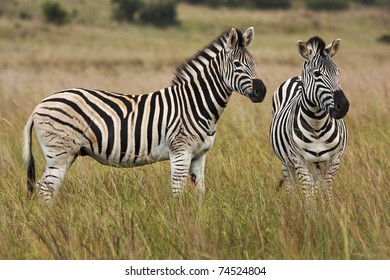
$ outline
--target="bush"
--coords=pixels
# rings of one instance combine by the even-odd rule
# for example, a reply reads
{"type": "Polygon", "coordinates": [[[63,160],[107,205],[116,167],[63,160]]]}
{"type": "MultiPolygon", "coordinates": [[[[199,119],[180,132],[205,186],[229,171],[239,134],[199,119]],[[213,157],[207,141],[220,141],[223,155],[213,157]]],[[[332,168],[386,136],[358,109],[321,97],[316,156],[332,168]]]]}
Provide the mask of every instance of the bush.
{"type": "Polygon", "coordinates": [[[354,2],[360,3],[364,5],[372,5],[377,4],[377,0],[354,0],[354,2]]]}
{"type": "Polygon", "coordinates": [[[211,7],[212,5],[219,6],[223,6],[235,8],[233,7],[239,7],[246,6],[246,2],[249,2],[246,0],[221,0],[217,1],[209,0],[207,2],[211,7]],[[214,4],[215,3],[217,4],[214,4]]]}
{"type": "Polygon", "coordinates": [[[143,8],[140,13],[139,18],[142,23],[152,24],[156,26],[165,26],[177,24],[177,20],[176,1],[174,0],[156,0],[148,2],[143,8]]]}
{"type": "Polygon", "coordinates": [[[378,40],[380,42],[390,44],[390,32],[389,34],[385,34],[379,37],[378,40]]]}
{"type": "Polygon", "coordinates": [[[27,11],[23,10],[21,12],[20,10],[19,17],[20,19],[25,20],[30,20],[32,19],[32,15],[27,11]]]}
{"type": "Polygon", "coordinates": [[[353,1],[361,4],[364,5],[375,5],[389,7],[390,5],[390,1],[388,0],[355,0],[353,1]]]}
{"type": "Polygon", "coordinates": [[[59,25],[62,25],[68,22],[69,18],[69,15],[67,11],[62,7],[60,3],[48,1],[49,2],[44,2],[42,5],[42,9],[44,17],[47,22],[59,25]]]}
{"type": "Polygon", "coordinates": [[[204,4],[205,2],[205,0],[182,0],[182,2],[185,2],[191,4],[204,4]]]}
{"type": "Polygon", "coordinates": [[[305,4],[306,8],[313,10],[344,10],[348,8],[349,4],[349,0],[305,0],[305,4]]]}
{"type": "Polygon", "coordinates": [[[254,6],[258,8],[271,9],[283,8],[284,9],[290,8],[291,4],[291,0],[253,0],[252,2],[254,6]]]}
{"type": "Polygon", "coordinates": [[[137,13],[142,8],[143,4],[142,0],[111,0],[112,4],[114,4],[113,14],[113,18],[119,21],[124,21],[122,20],[129,21],[129,22],[134,20],[137,13]]]}
{"type": "Polygon", "coordinates": [[[293,0],[182,0],[182,2],[186,2],[192,4],[200,4],[209,6],[214,7],[220,7],[224,6],[229,7],[245,7],[249,8],[254,7],[263,9],[282,8],[289,8],[291,5],[291,1],[293,0]]]}

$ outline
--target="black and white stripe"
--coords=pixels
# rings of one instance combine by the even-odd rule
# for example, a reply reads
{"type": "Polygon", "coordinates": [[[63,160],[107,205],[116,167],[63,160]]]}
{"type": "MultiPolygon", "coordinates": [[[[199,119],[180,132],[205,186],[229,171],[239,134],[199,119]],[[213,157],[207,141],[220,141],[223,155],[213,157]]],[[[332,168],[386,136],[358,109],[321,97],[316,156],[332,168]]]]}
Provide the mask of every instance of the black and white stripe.
{"type": "Polygon", "coordinates": [[[326,46],[323,40],[318,37],[312,37],[308,42],[298,41],[298,51],[305,60],[301,76],[291,78],[280,85],[273,96],[272,121],[270,129],[270,139],[274,152],[282,162],[284,179],[289,190],[295,183],[297,174],[307,198],[317,193],[319,183],[324,182],[327,196],[331,198],[331,187],[334,176],[338,169],[340,160],[344,153],[347,143],[347,130],[343,118],[348,113],[349,103],[339,85],[339,70],[331,59],[339,49],[340,39],[335,40],[332,44],[326,46]]]}
{"type": "Polygon", "coordinates": [[[262,102],[266,91],[263,81],[257,78],[254,59],[247,49],[254,37],[254,30],[251,26],[244,34],[234,28],[220,36],[178,69],[170,87],[148,94],[134,95],[120,94],[106,91],[78,88],[60,91],[44,99],[34,110],[25,128],[24,141],[24,156],[28,169],[28,188],[31,193],[38,186],[40,197],[48,201],[56,194],[64,179],[67,170],[78,156],[88,155],[103,164],[119,167],[133,167],[169,159],[171,164],[172,191],[179,194],[182,190],[189,174],[198,190],[204,194],[204,174],[205,154],[212,146],[216,130],[216,124],[228,102],[233,90],[248,97],[254,102],[262,102]],[[31,150],[31,134],[33,125],[46,161],[46,170],[36,186],[34,186],[35,179],[34,162],[31,150]]]}

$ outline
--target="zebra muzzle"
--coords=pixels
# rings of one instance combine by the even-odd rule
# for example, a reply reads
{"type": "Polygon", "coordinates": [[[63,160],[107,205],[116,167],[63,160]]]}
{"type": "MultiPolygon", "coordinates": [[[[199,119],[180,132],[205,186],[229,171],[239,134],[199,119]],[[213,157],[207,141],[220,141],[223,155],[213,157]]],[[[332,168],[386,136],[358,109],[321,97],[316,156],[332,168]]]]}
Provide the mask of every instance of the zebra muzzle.
{"type": "Polygon", "coordinates": [[[338,119],[340,119],[344,117],[347,113],[349,109],[349,102],[342,90],[338,90],[334,92],[334,107],[330,109],[330,114],[333,118],[338,119]]]}
{"type": "Polygon", "coordinates": [[[266,93],[266,87],[261,79],[254,79],[252,80],[252,84],[253,92],[249,96],[252,102],[257,103],[259,103],[263,101],[265,97],[266,93]]]}

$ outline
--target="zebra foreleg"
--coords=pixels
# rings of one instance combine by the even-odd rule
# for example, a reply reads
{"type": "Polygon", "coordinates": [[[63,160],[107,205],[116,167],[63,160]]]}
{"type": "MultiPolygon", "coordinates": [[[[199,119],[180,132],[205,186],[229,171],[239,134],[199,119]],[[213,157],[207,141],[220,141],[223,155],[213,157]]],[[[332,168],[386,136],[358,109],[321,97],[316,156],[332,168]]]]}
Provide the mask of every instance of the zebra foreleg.
{"type": "Polygon", "coordinates": [[[288,192],[289,193],[290,193],[291,195],[293,186],[295,186],[296,182],[296,172],[294,167],[290,165],[284,164],[282,164],[283,178],[279,183],[278,185],[279,189],[285,181],[286,183],[286,188],[288,192]]]}
{"type": "Polygon", "coordinates": [[[306,199],[310,199],[314,197],[317,191],[317,187],[315,187],[313,183],[313,179],[310,172],[306,166],[300,165],[296,168],[296,169],[299,180],[302,186],[302,188],[304,195],[306,199]]]}
{"type": "Polygon", "coordinates": [[[333,189],[332,184],[333,186],[333,181],[334,177],[338,170],[339,166],[339,162],[340,161],[337,160],[333,161],[329,168],[326,170],[325,179],[325,189],[326,199],[329,201],[333,200],[332,199],[333,193],[333,189]]]}
{"type": "Polygon", "coordinates": [[[178,196],[179,195],[183,192],[186,182],[190,167],[191,163],[191,154],[186,152],[175,152],[177,153],[171,155],[170,159],[171,173],[171,188],[174,196],[178,196]]]}
{"type": "Polygon", "coordinates": [[[200,196],[203,196],[205,192],[204,178],[205,160],[205,154],[204,154],[195,159],[194,158],[191,162],[189,173],[190,177],[192,181],[195,185],[197,191],[200,196]]]}

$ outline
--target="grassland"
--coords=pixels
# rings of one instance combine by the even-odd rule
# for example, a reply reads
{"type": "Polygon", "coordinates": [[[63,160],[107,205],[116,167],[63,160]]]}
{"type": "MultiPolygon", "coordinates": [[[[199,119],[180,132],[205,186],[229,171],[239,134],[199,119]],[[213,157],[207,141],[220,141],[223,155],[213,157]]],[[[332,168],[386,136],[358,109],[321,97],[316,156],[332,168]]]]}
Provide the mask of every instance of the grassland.
{"type": "MultiPolygon", "coordinates": [[[[0,21],[0,259],[390,259],[390,46],[378,43],[377,38],[390,30],[389,12],[378,9],[354,9],[338,13],[310,12],[303,10],[286,11],[210,10],[206,8],[180,5],[178,11],[180,26],[166,29],[116,23],[110,20],[109,1],[67,1],[69,7],[77,10],[77,15],[71,23],[62,27],[51,26],[43,22],[38,8],[27,1],[18,1],[20,6],[10,6],[0,21]],[[149,92],[169,85],[176,66],[200,49],[224,30],[233,26],[243,29],[254,25],[256,34],[251,50],[258,62],[258,72],[268,87],[268,94],[263,104],[254,104],[238,94],[234,95],[219,123],[216,141],[207,156],[206,171],[206,195],[204,201],[198,201],[189,184],[184,198],[179,201],[171,198],[169,184],[169,163],[165,162],[134,169],[116,169],[103,166],[88,158],[78,159],[72,167],[54,204],[48,208],[28,199],[26,191],[26,173],[21,155],[23,127],[34,106],[52,92],[69,87],[86,87],[133,93],[149,92]],[[334,59],[341,71],[341,84],[352,105],[346,119],[350,136],[349,145],[334,184],[334,200],[330,203],[318,201],[309,208],[298,191],[288,196],[284,189],[278,193],[274,186],[281,177],[281,167],[270,147],[268,132],[271,116],[271,95],[278,85],[289,77],[300,74],[302,62],[294,43],[299,39],[307,40],[311,35],[320,35],[328,42],[336,38],[342,38],[342,48],[334,59]],[[18,19],[18,9],[28,9],[33,16],[31,20],[18,19]]],[[[39,177],[44,167],[43,158],[35,139],[34,149],[39,177]]]]}

